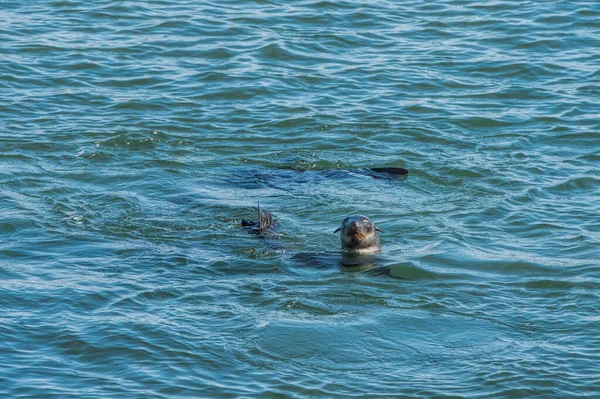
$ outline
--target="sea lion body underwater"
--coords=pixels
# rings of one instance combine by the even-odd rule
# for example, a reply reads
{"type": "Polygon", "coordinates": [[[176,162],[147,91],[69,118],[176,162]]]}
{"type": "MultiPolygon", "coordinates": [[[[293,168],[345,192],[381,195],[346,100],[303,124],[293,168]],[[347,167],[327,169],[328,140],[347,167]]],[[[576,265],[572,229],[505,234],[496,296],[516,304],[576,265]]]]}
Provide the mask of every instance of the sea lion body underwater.
{"type": "Polygon", "coordinates": [[[383,232],[381,229],[374,225],[372,221],[367,217],[363,215],[352,215],[343,219],[341,226],[333,232],[334,234],[340,231],[341,249],[345,253],[368,254],[379,252],[381,248],[381,243],[378,232],[383,232]]]}

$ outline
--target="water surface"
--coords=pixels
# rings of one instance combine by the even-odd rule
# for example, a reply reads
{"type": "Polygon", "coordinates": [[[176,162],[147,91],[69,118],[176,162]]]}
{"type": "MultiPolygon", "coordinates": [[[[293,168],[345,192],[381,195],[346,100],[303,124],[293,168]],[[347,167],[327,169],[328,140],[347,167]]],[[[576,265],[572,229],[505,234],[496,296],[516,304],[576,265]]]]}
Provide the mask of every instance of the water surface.
{"type": "Polygon", "coordinates": [[[0,6],[0,335],[0,393],[5,397],[251,398],[378,397],[552,398],[600,396],[600,263],[600,112],[600,3],[593,1],[414,1],[410,2],[322,1],[4,1],[0,6]],[[332,233],[345,215],[365,213],[385,231],[378,269],[349,272],[330,262],[320,266],[296,261],[294,254],[335,251],[340,239],[332,233]],[[273,240],[261,240],[241,230],[240,219],[254,217],[256,200],[274,213],[279,227],[273,240]],[[407,180],[387,180],[340,172],[375,166],[405,167],[411,171],[407,180]]]}

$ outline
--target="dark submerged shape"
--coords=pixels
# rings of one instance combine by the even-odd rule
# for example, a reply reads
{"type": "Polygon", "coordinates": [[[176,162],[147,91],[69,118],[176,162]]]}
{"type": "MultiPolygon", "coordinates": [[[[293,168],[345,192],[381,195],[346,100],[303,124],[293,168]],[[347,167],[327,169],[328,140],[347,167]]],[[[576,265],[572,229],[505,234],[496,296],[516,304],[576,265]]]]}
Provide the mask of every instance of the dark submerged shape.
{"type": "Polygon", "coordinates": [[[347,217],[342,221],[342,225],[333,232],[341,231],[341,247],[342,251],[363,254],[378,252],[381,248],[381,244],[378,232],[384,232],[374,225],[369,218],[363,215],[352,215],[347,217]]]}
{"type": "Polygon", "coordinates": [[[238,168],[232,172],[230,177],[227,179],[227,183],[248,189],[271,187],[279,189],[284,188],[294,189],[297,184],[318,183],[328,180],[349,179],[359,176],[367,176],[375,180],[392,181],[401,181],[407,178],[409,173],[407,169],[396,167],[381,167],[350,169],[309,169],[307,170],[297,169],[290,165],[281,164],[276,166],[267,167],[243,168],[238,168]]]}

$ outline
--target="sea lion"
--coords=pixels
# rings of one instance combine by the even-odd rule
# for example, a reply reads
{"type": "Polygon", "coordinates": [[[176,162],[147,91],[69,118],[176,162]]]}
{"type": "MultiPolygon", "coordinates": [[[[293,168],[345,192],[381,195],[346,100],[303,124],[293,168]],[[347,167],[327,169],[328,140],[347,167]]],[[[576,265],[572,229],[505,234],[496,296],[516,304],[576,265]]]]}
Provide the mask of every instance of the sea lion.
{"type": "Polygon", "coordinates": [[[361,254],[366,254],[378,252],[381,248],[381,244],[378,232],[384,232],[374,225],[368,217],[361,215],[352,215],[343,219],[341,226],[333,232],[334,234],[341,230],[341,248],[343,252],[361,254]]]}

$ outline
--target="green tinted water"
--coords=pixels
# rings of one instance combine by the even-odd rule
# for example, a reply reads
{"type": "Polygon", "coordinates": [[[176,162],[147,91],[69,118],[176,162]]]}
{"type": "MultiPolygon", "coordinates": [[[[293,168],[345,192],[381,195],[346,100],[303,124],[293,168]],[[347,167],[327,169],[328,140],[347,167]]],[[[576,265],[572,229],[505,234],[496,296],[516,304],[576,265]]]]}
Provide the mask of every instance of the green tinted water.
{"type": "Polygon", "coordinates": [[[0,393],[6,397],[168,397],[373,397],[559,398],[599,395],[600,331],[600,239],[599,4],[595,1],[543,2],[514,1],[304,2],[10,1],[0,4],[0,207],[0,393]],[[334,261],[317,266],[293,256],[337,250],[340,238],[332,234],[344,215],[365,213],[385,231],[379,269],[358,272],[339,269],[334,261]],[[279,226],[274,240],[261,240],[241,230],[240,219],[254,217],[256,200],[273,213],[279,226]],[[326,172],[376,166],[404,167],[412,171],[405,181],[326,172]]]}

